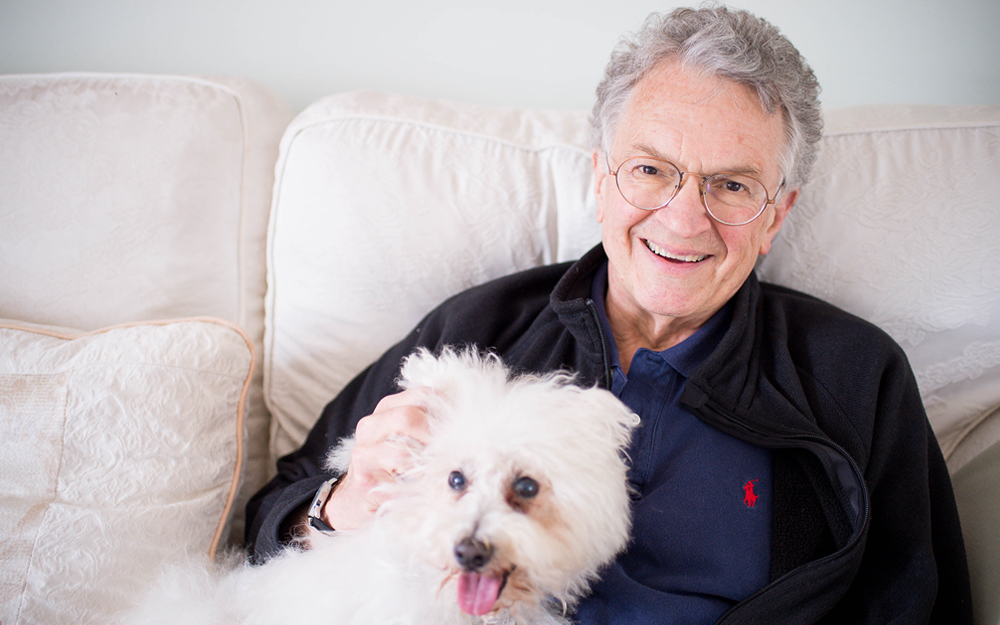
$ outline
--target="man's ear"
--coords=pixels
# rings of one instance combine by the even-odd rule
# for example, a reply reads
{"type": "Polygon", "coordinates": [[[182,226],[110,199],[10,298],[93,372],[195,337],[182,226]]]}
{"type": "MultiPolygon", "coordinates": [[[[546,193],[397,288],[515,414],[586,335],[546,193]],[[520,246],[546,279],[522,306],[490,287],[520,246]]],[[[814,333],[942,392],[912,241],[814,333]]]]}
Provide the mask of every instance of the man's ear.
{"type": "Polygon", "coordinates": [[[595,148],[592,153],[592,162],[594,174],[594,191],[597,207],[597,211],[596,215],[598,223],[603,223],[603,205],[602,190],[605,179],[608,175],[606,164],[603,151],[599,148],[595,148]]]}
{"type": "Polygon", "coordinates": [[[760,256],[769,253],[773,241],[782,226],[785,219],[797,200],[800,188],[796,187],[784,193],[777,203],[775,203],[770,223],[765,229],[762,235],[759,252],[760,256]]]}

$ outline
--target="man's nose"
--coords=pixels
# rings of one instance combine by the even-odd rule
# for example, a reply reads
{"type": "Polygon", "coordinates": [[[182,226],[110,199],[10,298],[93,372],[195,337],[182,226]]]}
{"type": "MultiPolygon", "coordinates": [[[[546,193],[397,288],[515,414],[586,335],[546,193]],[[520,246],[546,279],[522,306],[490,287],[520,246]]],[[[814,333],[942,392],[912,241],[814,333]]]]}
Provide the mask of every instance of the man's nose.
{"type": "Polygon", "coordinates": [[[711,226],[711,219],[705,206],[702,194],[703,179],[696,175],[684,174],[675,195],[665,207],[657,211],[661,219],[667,220],[677,235],[688,236],[700,233],[711,226]]]}
{"type": "Polygon", "coordinates": [[[686,193],[690,196],[690,200],[699,204],[704,208],[704,204],[702,196],[703,192],[704,179],[696,174],[688,173],[684,173],[679,181],[677,190],[670,204],[677,200],[681,196],[686,193]]]}

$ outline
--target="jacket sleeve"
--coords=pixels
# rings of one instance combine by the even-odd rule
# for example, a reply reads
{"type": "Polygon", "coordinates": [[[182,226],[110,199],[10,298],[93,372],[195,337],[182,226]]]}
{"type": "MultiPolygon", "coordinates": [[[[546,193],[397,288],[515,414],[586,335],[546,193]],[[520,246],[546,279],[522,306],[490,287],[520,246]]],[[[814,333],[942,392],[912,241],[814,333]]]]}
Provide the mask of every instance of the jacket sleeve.
{"type": "Polygon", "coordinates": [[[965,552],[956,505],[946,464],[925,413],[914,377],[902,351],[898,350],[882,367],[864,474],[870,494],[871,515],[862,563],[847,595],[835,611],[833,622],[878,623],[972,623],[971,598],[965,552]]]}
{"type": "Polygon", "coordinates": [[[352,434],[358,421],[372,412],[382,398],[398,391],[396,380],[402,359],[419,345],[428,335],[415,330],[404,340],[391,348],[378,360],[361,373],[332,401],[326,406],[301,448],[279,459],[277,463],[277,473],[247,504],[245,543],[251,560],[258,563],[277,553],[291,538],[285,529],[286,521],[292,514],[311,501],[322,483],[333,476],[322,467],[328,451],[341,439],[352,434]]]}

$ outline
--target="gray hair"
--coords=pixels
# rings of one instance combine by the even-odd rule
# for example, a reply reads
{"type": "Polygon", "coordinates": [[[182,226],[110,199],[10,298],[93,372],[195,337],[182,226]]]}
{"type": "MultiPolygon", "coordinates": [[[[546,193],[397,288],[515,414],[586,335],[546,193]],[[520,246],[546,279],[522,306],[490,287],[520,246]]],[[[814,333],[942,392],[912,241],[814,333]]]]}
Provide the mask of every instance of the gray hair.
{"type": "Polygon", "coordinates": [[[755,91],[763,109],[769,114],[782,113],[785,131],[785,147],[779,157],[787,188],[805,184],[817,156],[818,143],[822,133],[822,116],[818,96],[820,88],[814,73],[791,42],[770,23],[747,12],[722,6],[697,9],[680,8],[665,16],[657,13],[650,14],[633,40],[624,39],[613,51],[602,81],[597,88],[597,100],[592,113],[592,147],[609,151],[619,119],[635,85],[655,66],[665,59],[677,59],[685,66],[746,85],[755,91]]]}

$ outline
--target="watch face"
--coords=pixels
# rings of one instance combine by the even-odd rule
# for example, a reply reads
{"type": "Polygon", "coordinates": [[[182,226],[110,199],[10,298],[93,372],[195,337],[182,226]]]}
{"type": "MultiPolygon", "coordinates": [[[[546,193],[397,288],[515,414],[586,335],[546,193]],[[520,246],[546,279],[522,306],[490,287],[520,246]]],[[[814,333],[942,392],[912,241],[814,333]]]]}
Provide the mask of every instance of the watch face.
{"type": "Polygon", "coordinates": [[[322,520],[322,509],[328,500],[332,492],[334,486],[339,478],[333,478],[324,482],[316,494],[308,510],[308,518],[310,526],[322,532],[331,532],[335,530],[322,520]]]}

